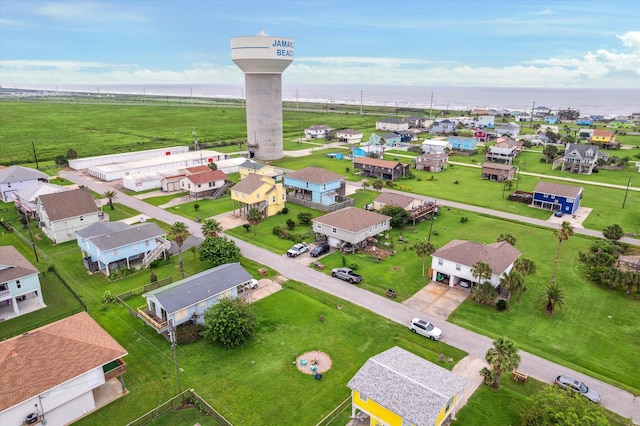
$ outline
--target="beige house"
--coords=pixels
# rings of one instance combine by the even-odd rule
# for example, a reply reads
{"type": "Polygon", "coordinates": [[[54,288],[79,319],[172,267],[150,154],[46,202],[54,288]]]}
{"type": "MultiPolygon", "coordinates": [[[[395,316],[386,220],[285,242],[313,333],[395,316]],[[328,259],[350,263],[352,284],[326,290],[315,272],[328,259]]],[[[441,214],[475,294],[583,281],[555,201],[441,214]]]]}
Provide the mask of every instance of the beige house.
{"type": "Polygon", "coordinates": [[[43,233],[57,244],[77,239],[76,238],[76,232],[98,222],[104,217],[98,207],[88,188],[76,189],[78,190],[63,191],[58,193],[44,194],[38,197],[37,208],[37,212],[43,233]]]}
{"type": "Polygon", "coordinates": [[[373,209],[378,211],[382,209],[385,205],[391,205],[400,207],[408,211],[421,207],[425,202],[414,197],[401,194],[398,193],[384,192],[377,197],[373,202],[373,209]]]}
{"type": "Polygon", "coordinates": [[[362,142],[364,135],[361,131],[359,131],[352,129],[344,129],[336,131],[336,137],[340,142],[353,143],[358,143],[362,142]]]}
{"type": "Polygon", "coordinates": [[[393,118],[384,118],[376,121],[376,130],[384,130],[393,132],[405,130],[409,130],[409,123],[401,119],[393,118]]]}
{"type": "Polygon", "coordinates": [[[263,176],[267,176],[277,180],[280,180],[283,174],[281,170],[277,169],[273,166],[261,163],[251,160],[246,160],[245,162],[239,165],[238,170],[241,180],[248,176],[250,174],[257,174],[263,176]]]}
{"type": "Polygon", "coordinates": [[[256,174],[249,174],[230,189],[232,202],[233,213],[236,214],[236,208],[239,216],[246,216],[249,210],[255,207],[267,217],[275,215],[285,207],[286,203],[286,194],[282,183],[277,183],[273,178],[256,174]]]}
{"type": "Polygon", "coordinates": [[[427,153],[422,154],[414,159],[414,165],[415,169],[420,170],[431,172],[433,173],[442,171],[447,169],[448,165],[448,154],[442,150],[441,152],[427,153]]]}
{"type": "Polygon", "coordinates": [[[325,236],[330,246],[340,248],[351,245],[357,248],[362,247],[368,238],[373,237],[389,229],[390,229],[390,217],[385,215],[353,207],[348,207],[327,214],[319,217],[313,220],[313,230],[319,235],[325,236]]]}
{"type": "Polygon", "coordinates": [[[515,166],[507,164],[491,163],[484,163],[482,166],[482,178],[493,181],[500,182],[513,179],[515,175],[515,166]]]}

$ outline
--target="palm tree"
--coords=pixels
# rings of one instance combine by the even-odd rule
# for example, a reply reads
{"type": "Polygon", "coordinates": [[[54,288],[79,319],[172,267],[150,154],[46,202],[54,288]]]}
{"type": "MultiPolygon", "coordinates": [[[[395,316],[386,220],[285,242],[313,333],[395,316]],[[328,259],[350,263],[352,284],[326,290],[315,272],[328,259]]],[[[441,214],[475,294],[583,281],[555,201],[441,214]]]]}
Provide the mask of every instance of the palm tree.
{"type": "Polygon", "coordinates": [[[262,221],[263,217],[262,212],[260,212],[257,208],[253,207],[252,206],[247,213],[246,218],[251,226],[252,224],[254,237],[256,236],[256,228],[258,224],[262,221]]]}
{"type": "MultiPolygon", "coordinates": [[[[497,238],[497,242],[505,241],[509,243],[510,245],[515,246],[516,242],[516,238],[511,234],[509,233],[505,233],[503,234],[499,234],[501,235],[497,238]]],[[[510,182],[512,181],[508,181],[506,182],[510,182]]]]}
{"type": "Polygon", "coordinates": [[[561,310],[564,303],[564,293],[560,287],[556,283],[551,283],[545,287],[544,291],[540,298],[543,302],[545,309],[548,314],[553,314],[554,309],[561,310]]]}
{"type": "Polygon", "coordinates": [[[485,358],[495,373],[493,387],[497,389],[499,388],[501,375],[504,372],[510,371],[517,368],[520,361],[520,357],[513,341],[506,337],[501,337],[493,341],[493,347],[488,350],[485,356],[485,358]]]}
{"type": "Polygon", "coordinates": [[[489,264],[485,262],[479,261],[472,266],[471,271],[472,274],[476,279],[479,284],[491,278],[493,272],[489,264]]]}
{"type": "MultiPolygon", "coordinates": [[[[535,274],[537,268],[536,264],[532,260],[525,258],[520,257],[515,261],[513,269],[518,272],[524,277],[535,274]]],[[[519,290],[517,302],[519,302],[523,292],[526,287],[523,286],[523,288],[519,290]]]]}
{"type": "Polygon", "coordinates": [[[217,237],[218,233],[222,232],[222,226],[217,220],[213,219],[205,219],[202,224],[201,229],[202,232],[205,237],[217,237]]]}
{"type": "Polygon", "coordinates": [[[107,199],[111,210],[114,210],[114,199],[117,198],[117,194],[115,191],[111,190],[107,191],[102,195],[107,199]]]}
{"type": "Polygon", "coordinates": [[[512,269],[509,273],[504,273],[500,279],[500,286],[506,288],[509,292],[508,299],[510,299],[512,293],[516,292],[521,293],[524,286],[524,277],[518,272],[512,269]]]}
{"type": "Polygon", "coordinates": [[[382,180],[378,179],[374,181],[372,185],[375,190],[377,191],[381,191],[381,190],[384,186],[384,184],[382,180]]]}
{"type": "Polygon", "coordinates": [[[372,185],[367,181],[363,181],[362,183],[362,187],[365,191],[366,190],[372,185]]]}
{"type": "Polygon", "coordinates": [[[191,235],[184,222],[176,222],[169,228],[169,234],[170,238],[174,241],[178,248],[180,273],[184,273],[182,254],[182,247],[184,243],[189,237],[191,235]]]}
{"type": "Polygon", "coordinates": [[[574,236],[574,232],[572,227],[569,222],[563,220],[561,228],[554,230],[554,234],[558,241],[552,276],[551,283],[555,283],[557,265],[560,253],[561,243],[568,240],[574,236]]]}
{"type": "Polygon", "coordinates": [[[425,274],[425,266],[426,258],[432,254],[436,249],[434,245],[430,241],[425,240],[418,242],[415,246],[416,254],[420,257],[422,257],[422,278],[425,274]]]}

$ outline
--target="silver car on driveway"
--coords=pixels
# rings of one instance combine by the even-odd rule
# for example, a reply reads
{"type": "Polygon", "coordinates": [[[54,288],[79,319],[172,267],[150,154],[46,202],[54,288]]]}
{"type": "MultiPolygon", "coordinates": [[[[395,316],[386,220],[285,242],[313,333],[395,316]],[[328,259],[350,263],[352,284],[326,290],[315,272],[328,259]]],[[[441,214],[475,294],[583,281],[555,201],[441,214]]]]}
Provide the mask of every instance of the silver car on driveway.
{"type": "Polygon", "coordinates": [[[581,394],[586,397],[590,400],[596,403],[601,403],[601,398],[600,394],[596,391],[588,387],[582,382],[572,377],[564,375],[559,375],[561,376],[557,376],[554,383],[559,386],[563,388],[568,388],[576,392],[581,394]]]}

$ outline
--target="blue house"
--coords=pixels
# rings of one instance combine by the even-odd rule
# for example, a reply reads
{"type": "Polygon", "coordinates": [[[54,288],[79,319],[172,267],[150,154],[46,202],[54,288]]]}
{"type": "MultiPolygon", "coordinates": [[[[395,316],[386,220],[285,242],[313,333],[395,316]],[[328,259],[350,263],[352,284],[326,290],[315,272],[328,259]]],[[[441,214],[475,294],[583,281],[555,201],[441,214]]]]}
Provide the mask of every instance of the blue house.
{"type": "Polygon", "coordinates": [[[544,117],[544,121],[546,124],[550,124],[553,125],[558,123],[558,118],[559,117],[550,115],[544,117]]]}
{"type": "Polygon", "coordinates": [[[449,136],[448,141],[451,145],[453,150],[459,150],[463,151],[476,149],[477,139],[473,137],[449,136]]]}
{"type": "Polygon", "coordinates": [[[397,133],[391,132],[379,135],[374,133],[371,134],[369,141],[370,145],[383,145],[386,147],[394,147],[398,145],[402,142],[402,135],[397,133]]]}
{"type": "Polygon", "coordinates": [[[581,117],[576,120],[576,125],[586,126],[590,126],[593,125],[593,121],[591,118],[587,117],[581,117]]]}
{"type": "Polygon", "coordinates": [[[536,186],[534,190],[533,197],[532,206],[553,211],[559,211],[565,214],[574,214],[580,206],[583,188],[575,186],[563,184],[540,181],[536,186]]]}
{"type": "Polygon", "coordinates": [[[148,267],[151,262],[164,255],[165,251],[171,247],[171,243],[165,238],[167,233],[154,223],[147,223],[130,225],[120,222],[101,222],[90,225],[86,228],[76,232],[77,244],[81,249],[85,266],[91,273],[100,271],[109,276],[111,272],[123,268],[131,268],[134,261],[141,261],[144,268],[148,267]]]}
{"type": "Polygon", "coordinates": [[[213,268],[144,294],[147,304],[137,310],[138,316],[159,333],[167,333],[171,328],[190,321],[200,324],[204,323],[204,312],[223,298],[236,298],[248,292],[257,285],[256,280],[238,263],[228,263],[213,268]]]}
{"type": "Polygon", "coordinates": [[[364,157],[374,155],[378,158],[382,155],[382,151],[383,151],[381,147],[377,145],[363,145],[365,146],[355,148],[351,151],[351,155],[354,160],[357,157],[364,157]]]}
{"type": "Polygon", "coordinates": [[[0,246],[0,321],[5,320],[37,310],[46,306],[43,300],[38,269],[33,265],[16,249],[12,246],[0,246]]]}
{"type": "Polygon", "coordinates": [[[447,119],[442,120],[434,122],[431,129],[429,133],[432,135],[445,134],[450,134],[454,132],[456,123],[447,119]]]}
{"type": "Polygon", "coordinates": [[[284,186],[287,193],[287,199],[295,198],[310,201],[324,205],[331,205],[341,200],[340,197],[344,197],[346,193],[346,178],[339,174],[334,173],[318,167],[309,167],[284,175],[284,186]]]}

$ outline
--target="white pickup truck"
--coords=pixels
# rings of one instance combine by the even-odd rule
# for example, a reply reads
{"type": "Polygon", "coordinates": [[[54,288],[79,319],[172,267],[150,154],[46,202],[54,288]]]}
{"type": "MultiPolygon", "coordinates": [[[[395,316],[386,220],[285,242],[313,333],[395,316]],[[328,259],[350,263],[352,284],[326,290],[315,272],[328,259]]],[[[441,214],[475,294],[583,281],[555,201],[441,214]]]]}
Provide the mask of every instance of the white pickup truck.
{"type": "Polygon", "coordinates": [[[296,244],[290,248],[287,252],[287,256],[290,257],[296,257],[305,252],[309,251],[309,246],[308,244],[303,242],[304,243],[300,243],[296,244]]]}

